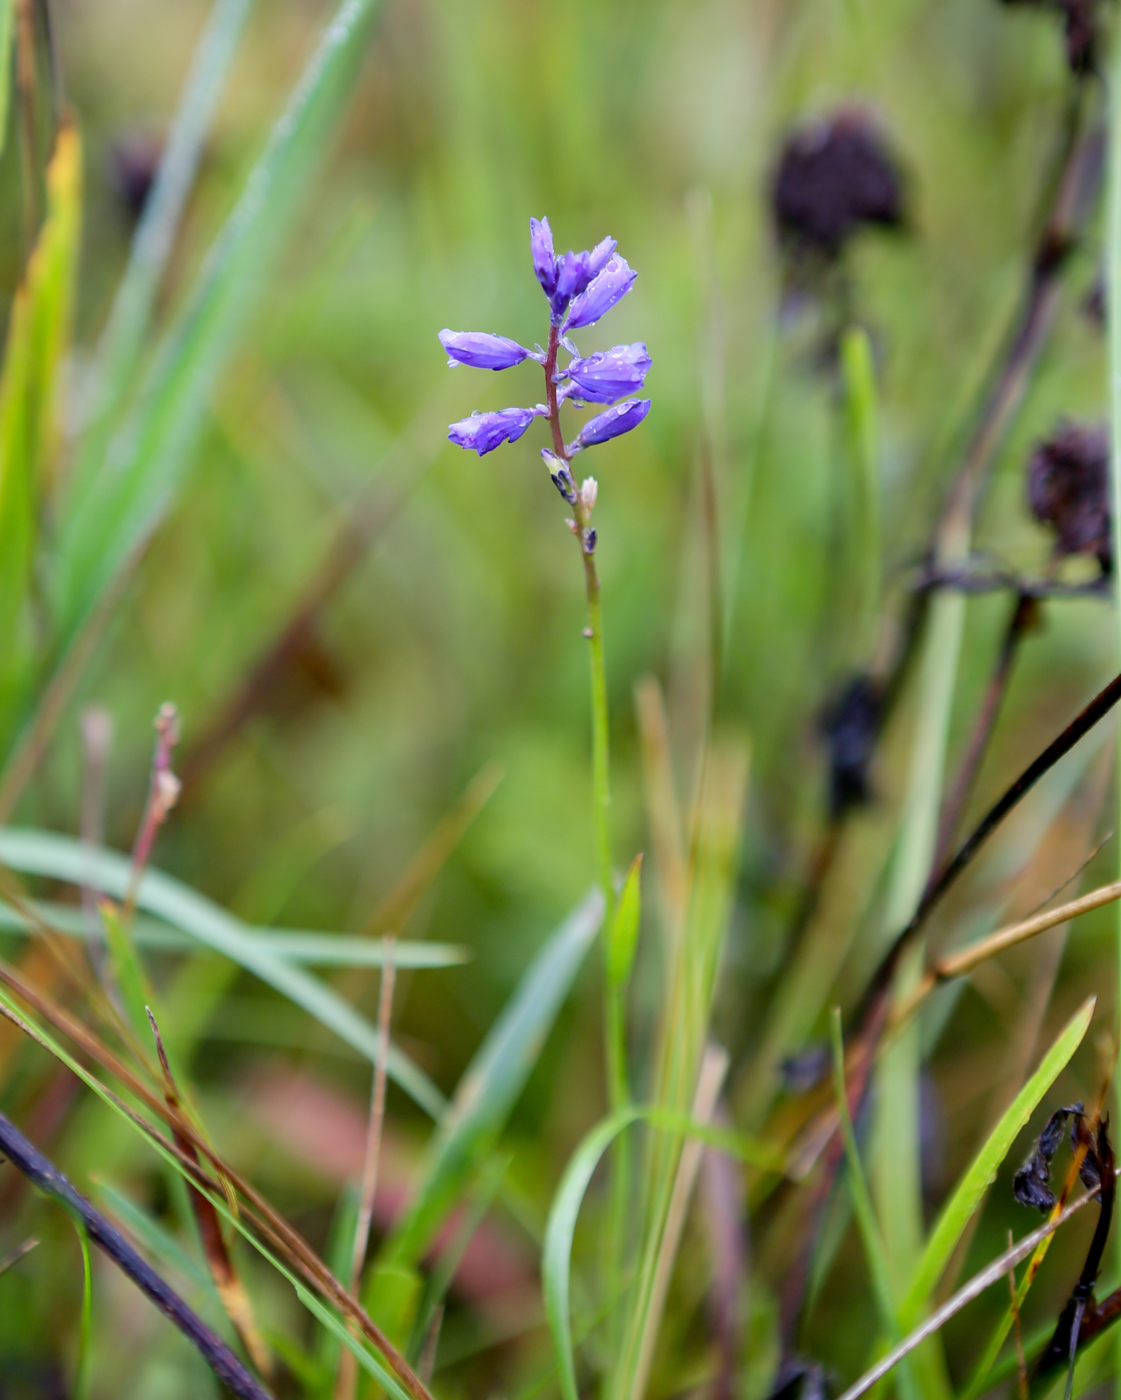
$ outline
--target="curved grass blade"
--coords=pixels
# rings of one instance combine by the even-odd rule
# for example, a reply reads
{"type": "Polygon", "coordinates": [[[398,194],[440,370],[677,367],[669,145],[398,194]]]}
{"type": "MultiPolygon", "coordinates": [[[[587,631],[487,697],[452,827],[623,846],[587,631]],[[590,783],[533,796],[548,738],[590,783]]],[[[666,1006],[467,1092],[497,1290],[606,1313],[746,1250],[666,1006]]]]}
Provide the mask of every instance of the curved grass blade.
{"type": "Polygon", "coordinates": [[[317,172],[355,80],[379,6],[378,0],[342,0],[292,93],[209,256],[192,293],[158,351],[134,409],[101,458],[91,461],[74,482],[62,522],[54,587],[58,648],[65,652],[116,576],[137,557],[169,506],[181,482],[213,388],[227,358],[248,324],[251,302],[292,219],[299,197],[317,172]]]}
{"type": "Polygon", "coordinates": [[[772,1151],[764,1144],[663,1109],[630,1104],[604,1120],[587,1134],[569,1162],[553,1200],[545,1233],[542,1257],[542,1274],[546,1309],[557,1357],[558,1374],[563,1400],[578,1400],[572,1343],[569,1299],[572,1244],[579,1210],[596,1167],[611,1144],[626,1128],[640,1121],[663,1132],[691,1137],[705,1145],[738,1155],[741,1159],[774,1170],[781,1170],[772,1151]]]}
{"type": "Polygon", "coordinates": [[[552,1204],[545,1232],[542,1260],[543,1286],[546,1310],[557,1358],[557,1377],[563,1400],[579,1400],[570,1322],[570,1283],[572,1246],[579,1210],[591,1179],[602,1157],[616,1137],[642,1116],[643,1110],[633,1105],[621,1110],[599,1124],[586,1136],[569,1162],[552,1204]]]}
{"type": "Polygon", "coordinates": [[[422,1258],[481,1154],[499,1135],[537,1060],[547,1036],[603,920],[603,896],[598,890],[591,892],[556,931],[533,960],[462,1077],[432,1145],[419,1188],[411,1206],[380,1252],[378,1265],[411,1264],[422,1258]]]}
{"type": "MultiPolygon", "coordinates": [[[[303,965],[329,967],[379,967],[385,964],[385,942],[380,939],[310,930],[283,930],[246,926],[246,936],[253,938],[259,947],[277,958],[303,965]]],[[[465,964],[474,957],[470,949],[461,945],[421,942],[397,942],[393,961],[398,968],[413,970],[446,968],[465,964]]],[[[131,936],[137,947],[163,951],[183,951],[197,948],[197,940],[185,931],[159,919],[138,917],[131,928],[131,936]]],[[[87,940],[90,936],[88,923],[77,906],[51,902],[28,901],[45,922],[60,933],[87,940]]],[[[33,932],[32,922],[18,911],[0,902],[0,932],[33,932]]]]}
{"type": "MultiPolygon", "coordinates": [[[[239,921],[201,895],[163,873],[149,868],[140,881],[137,906],[188,932],[193,938],[246,968],[303,1009],[375,1064],[379,1056],[377,1029],[329,987],[258,944],[254,936],[239,921]]],[[[0,831],[0,861],[13,869],[79,884],[92,878],[105,893],[122,899],[129,888],[132,875],[130,860],[114,852],[82,846],[78,841],[51,833],[8,828],[0,831]]],[[[386,1071],[431,1117],[439,1119],[446,1104],[436,1085],[397,1047],[391,1044],[386,1071]]]]}
{"type": "Polygon", "coordinates": [[[911,1327],[917,1321],[971,1218],[1020,1132],[1084,1038],[1095,1010],[1096,998],[1091,996],[1083,1004],[1059,1034],[1037,1069],[1009,1107],[964,1174],[953,1194],[943,1209],[930,1235],[900,1310],[903,1327],[911,1327]]]}

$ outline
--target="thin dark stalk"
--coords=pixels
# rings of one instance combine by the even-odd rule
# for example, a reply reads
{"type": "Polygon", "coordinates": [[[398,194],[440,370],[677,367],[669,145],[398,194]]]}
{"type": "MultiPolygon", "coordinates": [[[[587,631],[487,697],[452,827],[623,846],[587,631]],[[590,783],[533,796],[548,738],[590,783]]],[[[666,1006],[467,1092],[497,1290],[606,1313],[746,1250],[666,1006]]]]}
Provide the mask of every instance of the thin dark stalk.
{"type": "Polygon", "coordinates": [[[165,704],[160,707],[155,723],[157,738],[151,769],[148,797],[132,853],[132,871],[122,914],[123,923],[129,924],[134,913],[140,885],[159,831],[178,800],[181,785],[171,768],[172,752],[179,739],[179,724],[177,711],[173,705],[165,704]]]}
{"type": "Polygon", "coordinates": [[[269,1394],[248,1371],[240,1360],[133,1248],[121,1233],[83,1196],[59,1170],[28,1141],[4,1115],[0,1113],[0,1150],[9,1162],[45,1194],[53,1198],[81,1222],[88,1236],[194,1345],[215,1374],[239,1400],[270,1400],[269,1394]]]}
{"type": "Polygon", "coordinates": [[[1038,610],[1033,600],[1020,596],[1007,626],[995,668],[983,698],[957,779],[943,809],[932,868],[937,870],[944,864],[952,847],[952,842],[970,799],[1005,697],[1022,636],[1038,621],[1038,610]]]}
{"type": "Polygon", "coordinates": [[[1066,583],[1050,578],[1032,579],[999,569],[986,572],[975,572],[966,567],[936,569],[929,566],[920,572],[913,585],[917,591],[930,591],[936,589],[956,590],[971,595],[1008,591],[1029,599],[1063,599],[1083,597],[1100,597],[1109,599],[1113,594],[1112,578],[1105,576],[1084,582],[1066,583]]]}

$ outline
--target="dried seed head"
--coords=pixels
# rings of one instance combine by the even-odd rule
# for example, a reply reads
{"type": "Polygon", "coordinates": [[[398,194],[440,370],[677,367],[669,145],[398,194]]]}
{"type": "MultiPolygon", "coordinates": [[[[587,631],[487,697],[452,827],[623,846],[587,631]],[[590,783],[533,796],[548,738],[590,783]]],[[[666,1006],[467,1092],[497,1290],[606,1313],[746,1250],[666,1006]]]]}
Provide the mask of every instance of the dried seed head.
{"type": "Polygon", "coordinates": [[[1036,445],[1027,466],[1027,496],[1029,507],[1036,519],[1052,528],[1055,535],[1055,552],[1059,557],[1081,554],[1096,556],[1103,574],[1109,574],[1112,566],[1111,517],[1109,498],[1109,442],[1107,429],[1063,422],[1048,439],[1036,445]]]}
{"type": "Polygon", "coordinates": [[[868,771],[874,751],[882,714],[882,693],[878,684],[867,675],[857,675],[849,681],[826,708],[819,724],[829,746],[831,811],[835,817],[850,808],[867,802],[871,795],[868,771]]]}
{"type": "Polygon", "coordinates": [[[772,184],[772,210],[780,240],[795,252],[815,252],[831,259],[837,256],[851,236],[864,226],[899,227],[903,222],[903,200],[901,179],[876,123],[866,114],[853,109],[845,109],[826,119],[798,128],[786,140],[772,184]]]}

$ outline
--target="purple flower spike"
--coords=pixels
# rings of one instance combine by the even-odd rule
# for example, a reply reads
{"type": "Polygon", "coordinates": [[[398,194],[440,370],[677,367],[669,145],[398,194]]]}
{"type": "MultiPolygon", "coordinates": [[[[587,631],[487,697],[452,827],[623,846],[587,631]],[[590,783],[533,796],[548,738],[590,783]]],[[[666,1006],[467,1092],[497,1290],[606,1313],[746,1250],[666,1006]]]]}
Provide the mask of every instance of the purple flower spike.
{"type": "Polygon", "coordinates": [[[551,229],[547,216],[540,221],[530,218],[531,250],[535,273],[546,295],[551,298],[556,290],[557,278],[557,261],[554,253],[551,229]]]}
{"type": "Polygon", "coordinates": [[[479,332],[454,332],[445,328],[439,334],[440,341],[449,356],[449,364],[462,363],[473,367],[494,370],[502,370],[517,365],[529,357],[531,353],[516,342],[501,336],[479,332]]]}
{"type": "Polygon", "coordinates": [[[450,441],[465,449],[474,450],[481,456],[493,450],[504,442],[515,442],[523,435],[532,420],[547,413],[547,409],[541,405],[531,409],[514,407],[491,412],[475,412],[470,417],[450,425],[448,436],[450,441]]]}
{"type": "Polygon", "coordinates": [[[592,402],[608,404],[641,390],[652,363],[644,343],[639,342],[629,345],[617,346],[607,351],[572,360],[565,371],[571,382],[563,392],[565,397],[576,397],[592,402]]]}
{"type": "Polygon", "coordinates": [[[631,431],[648,415],[651,401],[632,398],[609,408],[586,423],[574,443],[568,446],[569,454],[587,447],[600,444],[631,431]]]}
{"type": "Polygon", "coordinates": [[[629,291],[637,275],[620,255],[613,254],[603,269],[582,294],[576,296],[571,304],[565,326],[567,332],[594,324],[629,291]]]}

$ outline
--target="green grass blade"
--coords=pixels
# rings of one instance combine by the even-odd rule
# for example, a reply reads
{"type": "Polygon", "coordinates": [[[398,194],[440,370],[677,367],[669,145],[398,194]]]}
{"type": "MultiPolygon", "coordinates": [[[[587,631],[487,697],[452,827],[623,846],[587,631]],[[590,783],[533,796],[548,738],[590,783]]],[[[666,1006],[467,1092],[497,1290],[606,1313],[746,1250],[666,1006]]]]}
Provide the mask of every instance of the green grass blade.
{"type": "Polygon", "coordinates": [[[208,1270],[196,1259],[160,1224],[125,1195],[107,1182],[96,1181],[95,1193],[112,1215],[147,1253],[175,1270],[194,1286],[208,1295],[220,1311],[223,1324],[227,1322],[224,1310],[220,1310],[218,1296],[208,1270]]]}
{"type": "Polygon", "coordinates": [[[86,1400],[90,1392],[92,1312],[92,1268],[88,1234],[82,1222],[75,1217],[74,1223],[81,1250],[83,1267],[83,1297],[78,1336],[78,1351],[73,1392],[74,1400],[86,1400]]]}
{"type": "Polygon", "coordinates": [[[604,918],[602,893],[593,890],[555,932],[524,973],[512,997],[488,1033],[461,1080],[431,1148],[416,1198],[384,1246],[378,1264],[411,1264],[420,1260],[462,1189],[481,1152],[498,1137],[534,1066],[547,1036],[604,918]]]}
{"type": "MultiPolygon", "coordinates": [[[[241,965],[298,1005],[375,1064],[380,1054],[376,1028],[326,985],[262,947],[244,925],[209,900],[161,872],[149,868],[139,884],[138,906],[191,934],[198,941],[241,965]]],[[[106,893],[122,899],[130,886],[131,864],[127,858],[105,849],[93,850],[70,838],[43,831],[0,829],[0,861],[16,870],[80,884],[91,880],[106,893]]],[[[429,1078],[395,1046],[391,1045],[387,1067],[388,1075],[434,1118],[439,1118],[446,1106],[442,1095],[429,1078]]]]}
{"type": "Polygon", "coordinates": [[[605,944],[606,973],[609,985],[613,991],[621,992],[629,981],[635,958],[641,915],[641,877],[643,858],[641,852],[630,865],[605,944]]]}
{"type": "Polygon", "coordinates": [[[81,144],[74,126],[61,125],[47,174],[48,211],[11,310],[0,383],[0,714],[18,676],[26,650],[28,623],[26,612],[37,541],[37,524],[50,484],[49,477],[57,444],[60,371],[69,345],[81,222],[81,144]]]}
{"type": "MultiPolygon", "coordinates": [[[[849,1189],[866,1256],[874,1292],[882,1323],[893,1343],[900,1341],[901,1333],[893,1299],[891,1281],[882,1239],[860,1157],[849,1109],[844,1069],[844,1052],[839,1008],[834,1008],[831,1019],[831,1031],[834,1071],[834,1095],[837,1106],[848,1171],[849,1189]]],[[[913,1395],[913,1383],[909,1390],[913,1395]]]]}
{"type": "Polygon", "coordinates": [[[96,414],[81,446],[78,473],[83,474],[86,462],[100,459],[133,379],[151,319],[152,311],[197,172],[216,108],[253,0],[215,0],[208,25],[198,45],[154,184],[133,237],[128,263],[118,289],[98,350],[96,414]]]}
{"type": "Polygon", "coordinates": [[[965,1229],[1018,1135],[1071,1058],[1086,1034],[1096,1005],[1096,997],[1089,997],[1060,1033],[1036,1070],[1005,1113],[966,1171],[934,1226],[901,1309],[901,1323],[907,1330],[916,1324],[965,1229]]]}
{"type": "MultiPolygon", "coordinates": [[[[272,956],[298,964],[327,967],[381,967],[386,959],[385,940],[310,930],[280,930],[246,926],[247,935],[272,956]]],[[[412,941],[396,943],[393,961],[399,969],[428,970],[464,965],[474,957],[470,949],[461,945],[412,941]]],[[[130,936],[137,947],[168,951],[184,951],[198,948],[196,938],[162,920],[140,917],[135,919],[130,936]]],[[[31,901],[44,922],[59,933],[78,938],[89,939],[89,925],[81,911],[74,905],[31,901]]],[[[0,931],[34,932],[34,921],[0,901],[0,931]]]]}
{"type": "Polygon", "coordinates": [[[878,458],[879,404],[871,342],[866,329],[856,325],[846,328],[841,343],[841,364],[844,382],[849,455],[852,463],[856,499],[852,527],[847,533],[858,557],[852,561],[855,589],[854,616],[858,626],[854,649],[858,662],[863,662],[874,647],[881,591],[881,543],[878,458]]]}
{"type": "Polygon", "coordinates": [[[641,1109],[631,1105],[598,1125],[583,1140],[568,1165],[552,1204],[545,1233],[542,1261],[542,1273],[545,1304],[557,1359],[557,1377],[563,1400],[579,1400],[571,1331],[570,1304],[570,1281],[572,1246],[579,1209],[598,1163],[615,1138],[642,1115],[641,1109]]]}
{"type": "Polygon", "coordinates": [[[65,650],[117,573],[135,557],[174,498],[201,424],[209,397],[227,358],[248,324],[252,300],[290,223],[299,198],[321,166],[331,138],[352,89],[379,6],[378,0],[343,0],[302,75],[209,256],[197,284],[156,355],[135,407],[101,459],[91,460],[74,482],[62,523],[54,588],[58,646],[65,650]]]}
{"type": "Polygon", "coordinates": [[[12,45],[14,0],[0,0],[0,155],[2,155],[6,142],[11,86],[12,45]]]}

